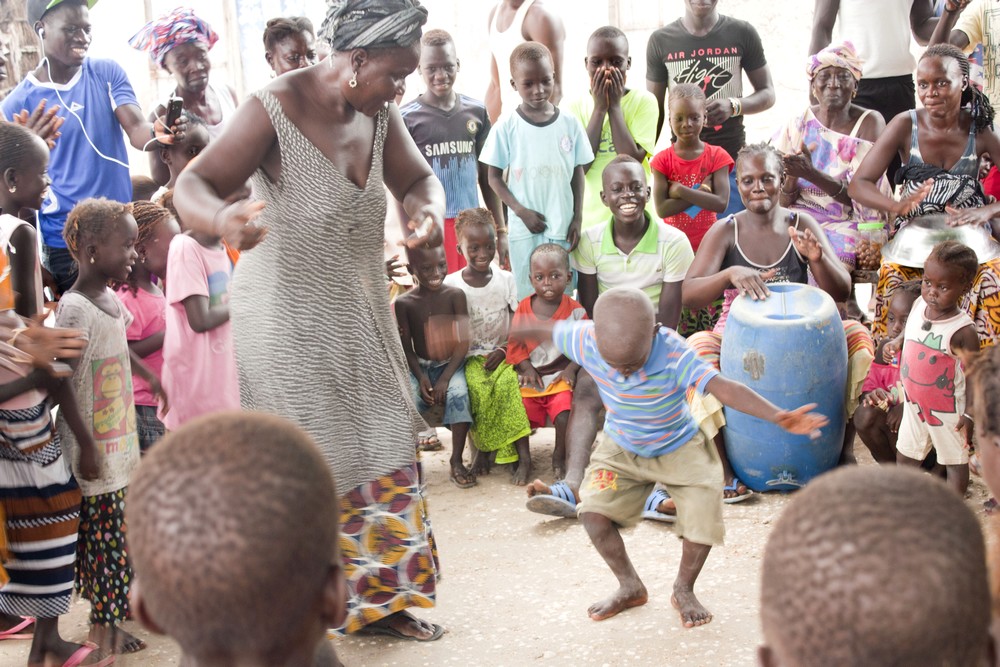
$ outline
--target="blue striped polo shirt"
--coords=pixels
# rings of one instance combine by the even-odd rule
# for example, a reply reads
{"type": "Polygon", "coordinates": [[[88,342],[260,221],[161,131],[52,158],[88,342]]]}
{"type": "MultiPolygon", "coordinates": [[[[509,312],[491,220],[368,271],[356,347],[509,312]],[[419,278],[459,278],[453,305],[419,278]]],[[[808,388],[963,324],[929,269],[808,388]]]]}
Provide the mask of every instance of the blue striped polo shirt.
{"type": "Polygon", "coordinates": [[[555,345],[568,357],[590,373],[596,383],[606,409],[604,432],[623,449],[642,457],[654,458],[674,451],[696,435],[698,427],[690,412],[686,398],[687,389],[691,386],[704,393],[706,384],[719,373],[711,366],[703,362],[677,333],[663,326],[656,334],[647,360],[642,369],[626,378],[604,361],[598,350],[592,321],[563,321],[555,322],[552,337],[555,345]]]}

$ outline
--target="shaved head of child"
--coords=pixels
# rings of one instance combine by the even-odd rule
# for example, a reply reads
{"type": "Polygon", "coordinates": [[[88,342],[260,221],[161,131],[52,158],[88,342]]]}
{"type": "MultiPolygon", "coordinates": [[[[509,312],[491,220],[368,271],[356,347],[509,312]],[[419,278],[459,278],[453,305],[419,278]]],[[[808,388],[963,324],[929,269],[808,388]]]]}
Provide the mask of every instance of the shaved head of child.
{"type": "Polygon", "coordinates": [[[220,413],[192,421],[168,435],[143,459],[129,487],[127,512],[130,545],[138,583],[132,602],[144,624],[177,640],[191,665],[208,659],[276,665],[309,664],[325,642],[325,629],[341,625],[344,619],[346,594],[338,550],[338,506],[333,480],[316,446],[303,431],[281,418],[256,413],[220,413]]]}
{"type": "Polygon", "coordinates": [[[655,321],[655,313],[649,297],[640,290],[633,288],[612,288],[601,294],[596,301],[593,314],[595,339],[599,351],[605,362],[626,377],[642,368],[648,358],[652,344],[655,321]]]}
{"type": "Polygon", "coordinates": [[[812,482],[793,499],[776,524],[765,549],[762,571],[761,614],[765,645],[759,651],[760,664],[770,667],[901,665],[911,666],[980,665],[989,649],[990,600],[987,586],[984,543],[977,519],[956,494],[938,480],[911,469],[855,466],[836,470],[812,482]]]}

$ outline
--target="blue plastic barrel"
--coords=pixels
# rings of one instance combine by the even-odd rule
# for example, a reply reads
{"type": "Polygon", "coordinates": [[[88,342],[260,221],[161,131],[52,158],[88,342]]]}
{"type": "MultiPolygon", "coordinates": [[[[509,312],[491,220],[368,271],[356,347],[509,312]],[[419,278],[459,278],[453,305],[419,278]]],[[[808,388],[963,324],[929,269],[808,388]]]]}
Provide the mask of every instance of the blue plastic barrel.
{"type": "Polygon", "coordinates": [[[725,440],[730,461],[737,476],[754,491],[797,489],[837,464],[842,447],[845,426],[844,395],[847,379],[847,345],[842,323],[833,299],[822,290],[803,284],[778,283],[768,286],[771,292],[767,300],[757,301],[741,296],[733,302],[726,324],[720,354],[722,376],[746,385],[781,408],[792,409],[808,403],[818,403],[816,410],[830,420],[818,440],[789,433],[775,425],[726,407],[725,440]]]}

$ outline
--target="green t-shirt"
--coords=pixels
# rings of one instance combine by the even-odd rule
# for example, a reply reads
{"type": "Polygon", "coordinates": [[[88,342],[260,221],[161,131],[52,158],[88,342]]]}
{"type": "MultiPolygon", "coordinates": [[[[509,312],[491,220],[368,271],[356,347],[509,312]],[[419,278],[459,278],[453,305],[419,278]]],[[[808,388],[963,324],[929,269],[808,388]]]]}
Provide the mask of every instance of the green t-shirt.
{"type": "MultiPolygon", "coordinates": [[[[646,90],[630,89],[621,100],[622,111],[627,127],[638,145],[646,149],[647,156],[642,160],[647,179],[651,183],[649,160],[656,142],[657,103],[655,97],[646,90]]],[[[600,142],[593,163],[587,172],[582,213],[582,230],[607,221],[609,211],[600,198],[603,170],[617,155],[611,133],[609,119],[605,116],[600,142]]],[[[567,113],[577,118],[586,129],[594,109],[593,97],[588,94],[565,105],[567,113]]],[[[647,209],[655,219],[655,212],[651,197],[647,209]]]]}

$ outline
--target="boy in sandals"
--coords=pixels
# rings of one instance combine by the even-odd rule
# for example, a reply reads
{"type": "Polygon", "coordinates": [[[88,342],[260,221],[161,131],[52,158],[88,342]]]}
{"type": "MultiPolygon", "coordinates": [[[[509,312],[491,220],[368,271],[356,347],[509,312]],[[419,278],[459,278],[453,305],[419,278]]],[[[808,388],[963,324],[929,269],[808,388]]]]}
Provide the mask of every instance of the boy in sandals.
{"type": "Polygon", "coordinates": [[[593,620],[604,620],[647,601],[648,595],[626,552],[618,527],[632,525],[640,519],[647,498],[656,483],[664,485],[677,505],[676,533],[683,539],[681,563],[671,599],[686,628],[708,623],[713,616],[697,599],[692,589],[712,546],[723,542],[721,464],[714,446],[703,436],[691,414],[685,397],[688,387],[713,394],[725,405],[779,425],[792,433],[817,435],[828,419],[811,411],[815,404],[788,411],[779,409],[747,387],[722,377],[714,368],[702,362],[675,332],[657,325],[652,303],[640,289],[615,287],[601,294],[594,307],[593,322],[560,321],[518,333],[538,337],[550,336],[556,347],[593,376],[607,411],[604,429],[581,484],[578,515],[593,543],[618,580],[619,588],[610,596],[591,605],[587,612],[593,620]]]}

